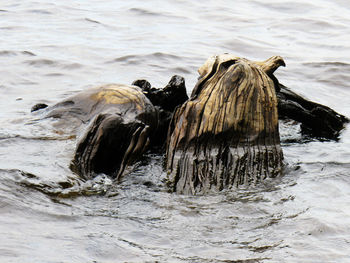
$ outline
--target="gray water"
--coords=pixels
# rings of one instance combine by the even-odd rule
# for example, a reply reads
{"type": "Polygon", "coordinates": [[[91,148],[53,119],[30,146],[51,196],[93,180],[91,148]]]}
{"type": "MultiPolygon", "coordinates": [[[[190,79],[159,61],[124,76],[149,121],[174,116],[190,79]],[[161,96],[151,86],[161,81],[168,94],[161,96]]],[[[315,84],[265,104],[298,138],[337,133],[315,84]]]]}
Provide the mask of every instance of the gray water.
{"type": "Polygon", "coordinates": [[[150,1],[109,1],[91,0],[79,1],[9,0],[0,2],[0,262],[258,262],[350,262],[350,130],[344,130],[338,141],[291,143],[289,139],[300,138],[297,125],[281,124],[283,147],[287,167],[284,175],[257,186],[225,191],[205,196],[186,196],[169,193],[164,183],[166,175],[162,169],[162,157],[149,154],[119,185],[102,175],[90,181],[82,181],[68,169],[76,141],[70,135],[69,127],[59,127],[53,120],[37,121],[40,116],[30,114],[30,107],[39,102],[52,104],[84,89],[104,83],[129,83],[139,78],[147,78],[155,87],[163,87],[174,73],[185,77],[188,93],[193,87],[198,75],[196,71],[209,56],[226,52],[254,60],[264,60],[273,55],[282,55],[288,67],[279,69],[276,74],[280,82],[306,97],[329,106],[350,117],[350,2],[343,0],[284,1],[280,0],[150,1]]]}

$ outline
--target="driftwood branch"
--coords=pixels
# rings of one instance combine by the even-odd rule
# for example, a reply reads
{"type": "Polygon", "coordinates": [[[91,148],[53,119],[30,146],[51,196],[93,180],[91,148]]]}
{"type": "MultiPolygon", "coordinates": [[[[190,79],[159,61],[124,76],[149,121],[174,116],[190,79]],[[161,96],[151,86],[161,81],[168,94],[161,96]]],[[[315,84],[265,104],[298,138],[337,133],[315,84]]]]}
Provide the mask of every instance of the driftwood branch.
{"type": "Polygon", "coordinates": [[[277,97],[278,99],[278,113],[280,119],[292,119],[301,123],[301,130],[303,134],[313,137],[329,139],[337,139],[341,131],[349,121],[349,119],[328,107],[308,100],[302,97],[283,85],[278,83],[277,97]]]}

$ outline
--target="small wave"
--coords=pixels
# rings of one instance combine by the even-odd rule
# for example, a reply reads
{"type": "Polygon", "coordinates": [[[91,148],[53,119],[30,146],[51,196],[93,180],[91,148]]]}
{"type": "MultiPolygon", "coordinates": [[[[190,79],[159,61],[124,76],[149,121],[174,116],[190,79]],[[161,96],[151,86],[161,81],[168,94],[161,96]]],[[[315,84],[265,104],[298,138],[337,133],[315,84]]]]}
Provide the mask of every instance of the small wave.
{"type": "Polygon", "coordinates": [[[22,51],[21,53],[25,55],[32,56],[36,56],[33,52],[27,51],[22,51]]]}
{"type": "Polygon", "coordinates": [[[66,179],[58,181],[48,181],[44,180],[38,175],[28,172],[17,169],[1,169],[0,167],[0,172],[2,180],[10,180],[17,185],[36,191],[40,192],[52,198],[73,198],[81,196],[102,195],[107,193],[116,195],[113,190],[113,181],[108,176],[104,175],[100,175],[92,179],[87,181],[83,181],[78,177],[66,177],[66,179]]]}
{"type": "Polygon", "coordinates": [[[158,60],[165,62],[171,60],[182,60],[182,58],[176,55],[160,52],[156,52],[154,53],[143,55],[128,55],[116,58],[111,61],[107,61],[106,63],[124,62],[124,63],[131,64],[135,64],[140,62],[141,61],[160,61],[158,60]]]}
{"type": "Polygon", "coordinates": [[[141,8],[130,8],[129,11],[134,14],[141,16],[147,17],[151,16],[156,17],[172,18],[184,20],[188,20],[189,18],[186,16],[179,15],[178,13],[171,13],[171,10],[167,10],[166,12],[161,12],[163,13],[147,10],[149,9],[141,8]]]}
{"type": "Polygon", "coordinates": [[[49,74],[45,74],[44,76],[53,77],[61,77],[65,75],[61,73],[47,73],[49,74]]]}
{"type": "Polygon", "coordinates": [[[77,63],[70,63],[72,64],[67,64],[62,66],[62,68],[67,69],[78,69],[83,67],[81,64],[77,63]]]}
{"type": "Polygon", "coordinates": [[[42,14],[49,15],[53,14],[53,13],[47,10],[39,9],[30,9],[32,10],[28,10],[28,12],[38,14],[42,14]]]}
{"type": "Polygon", "coordinates": [[[246,248],[254,252],[262,253],[266,251],[273,250],[279,247],[282,243],[282,241],[280,241],[276,243],[271,245],[259,246],[248,245],[246,248]]]}
{"type": "Polygon", "coordinates": [[[119,57],[109,62],[129,62],[133,60],[137,60],[135,59],[139,56],[133,55],[127,55],[125,56],[119,57]]]}
{"type": "Polygon", "coordinates": [[[153,12],[146,9],[140,8],[131,8],[128,10],[134,13],[136,13],[140,15],[151,16],[158,16],[162,14],[154,12],[153,12]]]}
{"type": "Polygon", "coordinates": [[[350,70],[350,64],[345,62],[341,62],[336,61],[332,62],[307,62],[302,64],[308,67],[312,68],[313,74],[319,76],[317,81],[324,83],[331,85],[329,86],[347,88],[349,87],[350,78],[348,73],[350,70]]]}
{"type": "Polygon", "coordinates": [[[96,20],[91,19],[89,18],[85,18],[85,22],[86,21],[97,24],[102,24],[102,23],[96,20]]]}
{"type": "Polygon", "coordinates": [[[24,136],[20,135],[0,134],[0,140],[9,140],[16,139],[32,141],[59,141],[74,140],[76,139],[76,135],[61,135],[58,133],[57,132],[58,136],[24,136]]]}
{"type": "Polygon", "coordinates": [[[318,68],[322,68],[331,66],[332,67],[345,67],[350,69],[350,65],[349,63],[341,62],[305,62],[307,63],[303,63],[303,65],[312,66],[310,67],[318,68]]]}
{"type": "Polygon", "coordinates": [[[108,193],[110,194],[114,190],[109,190],[113,188],[112,180],[105,175],[100,175],[90,180],[83,182],[79,178],[75,178],[74,180],[67,178],[67,180],[53,183],[51,182],[48,183],[40,182],[35,183],[27,181],[22,181],[22,185],[38,191],[44,193],[44,194],[54,198],[75,198],[81,196],[104,195],[108,193]]]}
{"type": "Polygon", "coordinates": [[[282,1],[280,2],[272,1],[269,3],[265,1],[254,1],[256,5],[260,5],[259,6],[269,10],[272,10],[283,13],[289,13],[294,15],[297,14],[304,14],[309,13],[318,8],[318,6],[312,3],[309,3],[303,2],[303,4],[296,4],[295,2],[291,1],[282,1]]]}
{"type": "Polygon", "coordinates": [[[0,27],[0,30],[6,30],[11,31],[20,29],[24,29],[24,27],[18,26],[2,26],[4,27],[0,27]]]}
{"type": "Polygon", "coordinates": [[[227,263],[256,263],[263,262],[267,260],[270,260],[271,258],[265,257],[261,257],[255,258],[257,257],[252,258],[242,259],[232,260],[231,258],[229,259],[217,259],[217,257],[214,261],[210,258],[195,256],[185,257],[181,256],[172,256],[176,259],[180,261],[193,262],[205,262],[210,263],[208,262],[227,263]]]}
{"type": "Polygon", "coordinates": [[[20,52],[8,50],[4,50],[0,51],[0,56],[2,56],[7,57],[21,55],[19,54],[30,56],[35,56],[35,54],[29,51],[20,51],[20,52]]]}
{"type": "Polygon", "coordinates": [[[51,60],[47,59],[38,59],[36,60],[32,60],[26,61],[23,63],[33,66],[38,66],[36,67],[47,66],[56,66],[60,64],[56,61],[51,60]]]}
{"type": "Polygon", "coordinates": [[[336,30],[338,31],[342,29],[346,30],[347,28],[343,25],[332,21],[319,19],[303,17],[296,17],[298,18],[292,17],[294,18],[289,18],[285,20],[281,24],[277,25],[277,28],[287,28],[296,30],[302,30],[306,28],[311,32],[315,33],[316,31],[319,35],[319,33],[328,32],[327,30],[336,30]]]}
{"type": "Polygon", "coordinates": [[[37,178],[37,176],[33,174],[25,172],[21,170],[17,169],[4,169],[0,168],[0,173],[2,174],[6,173],[11,174],[19,174],[25,176],[23,177],[32,178],[37,178]]]}
{"type": "Polygon", "coordinates": [[[346,159],[345,162],[338,162],[334,161],[324,162],[319,161],[309,162],[303,162],[303,164],[313,166],[323,166],[329,168],[329,167],[336,168],[336,167],[340,168],[344,168],[346,170],[350,170],[350,163],[346,159]]]}
{"type": "Polygon", "coordinates": [[[3,50],[4,51],[0,51],[0,56],[16,56],[17,54],[17,53],[13,51],[3,50]]]}
{"type": "MultiPolygon", "coordinates": [[[[267,42],[259,40],[259,41],[245,37],[246,38],[241,38],[231,39],[227,41],[222,44],[222,47],[227,50],[232,50],[232,53],[236,54],[239,56],[244,56],[251,57],[251,54],[255,54],[257,50],[261,50],[260,51],[259,55],[263,58],[265,59],[271,55],[271,52],[267,52],[270,51],[268,50],[273,48],[271,44],[267,42]]],[[[275,49],[272,53],[276,53],[275,49]]]]}
{"type": "Polygon", "coordinates": [[[67,69],[71,70],[72,69],[77,69],[82,67],[82,65],[78,63],[64,63],[57,61],[49,59],[36,59],[32,60],[27,60],[23,62],[26,64],[36,67],[48,67],[46,66],[53,67],[67,69]]]}
{"type": "Polygon", "coordinates": [[[147,56],[152,57],[164,59],[180,59],[182,58],[176,55],[165,53],[160,52],[157,52],[153,53],[147,56]]]}
{"type": "Polygon", "coordinates": [[[173,68],[171,71],[175,73],[173,74],[179,74],[177,73],[182,74],[191,74],[192,72],[187,69],[183,67],[175,67],[177,68],[173,68]]]}

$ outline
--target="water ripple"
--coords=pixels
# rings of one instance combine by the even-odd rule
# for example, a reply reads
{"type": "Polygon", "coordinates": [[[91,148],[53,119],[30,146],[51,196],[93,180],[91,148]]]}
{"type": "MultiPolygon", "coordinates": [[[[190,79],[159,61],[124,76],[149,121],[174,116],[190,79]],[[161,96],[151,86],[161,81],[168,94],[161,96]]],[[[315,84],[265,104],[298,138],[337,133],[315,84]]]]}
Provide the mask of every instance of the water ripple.
{"type": "MultiPolygon", "coordinates": [[[[114,63],[121,63],[131,65],[139,64],[140,62],[144,62],[155,67],[162,67],[163,64],[170,61],[182,60],[182,58],[176,55],[172,54],[164,53],[160,52],[156,52],[154,53],[143,55],[128,55],[122,56],[106,62],[107,64],[114,63]],[[157,65],[153,63],[157,61],[157,65]]],[[[185,71],[187,70],[182,70],[185,71]]]]}
{"type": "Polygon", "coordinates": [[[46,9],[31,9],[27,10],[27,12],[37,14],[52,15],[53,13],[53,12],[46,9]]]}
{"type": "Polygon", "coordinates": [[[67,69],[78,69],[82,67],[82,65],[78,63],[66,63],[55,60],[47,59],[33,59],[31,60],[27,60],[22,63],[24,63],[34,67],[39,67],[37,68],[46,67],[60,68],[67,69]]]}
{"type": "Polygon", "coordinates": [[[102,23],[96,20],[88,18],[85,18],[86,21],[97,24],[102,24],[102,23]]]}
{"type": "Polygon", "coordinates": [[[283,55],[288,66],[275,72],[281,83],[315,101],[334,107],[341,113],[349,113],[350,51],[348,38],[350,34],[349,4],[346,0],[284,1],[279,0],[195,1],[109,1],[87,0],[82,3],[66,0],[49,3],[45,0],[23,1],[7,0],[1,5],[0,91],[2,95],[0,141],[0,242],[3,246],[0,252],[2,261],[17,262],[72,262],[135,262],[270,262],[348,262],[349,241],[350,174],[349,131],[343,132],[340,142],[322,142],[302,139],[297,126],[288,123],[282,134],[282,145],[288,165],[284,175],[250,188],[236,188],[204,196],[185,196],[169,193],[165,183],[168,175],[163,171],[162,156],[148,156],[118,183],[102,175],[93,180],[84,181],[70,171],[69,166],[76,140],[68,137],[69,131],[64,125],[62,135],[51,130],[44,124],[27,123],[30,106],[44,98],[47,103],[56,102],[88,86],[107,82],[128,83],[141,75],[152,83],[159,81],[162,85],[173,73],[184,74],[190,90],[197,78],[196,69],[211,55],[226,52],[252,59],[261,60],[273,55],[283,55]]]}
{"type": "Polygon", "coordinates": [[[0,52],[0,56],[8,57],[20,55],[22,54],[23,55],[31,56],[35,56],[35,54],[29,51],[19,51],[21,52],[9,50],[3,50],[1,51],[0,52]]]}
{"type": "Polygon", "coordinates": [[[163,14],[161,13],[159,13],[151,11],[146,9],[140,8],[130,8],[129,11],[133,12],[139,15],[152,16],[159,16],[163,14]]]}

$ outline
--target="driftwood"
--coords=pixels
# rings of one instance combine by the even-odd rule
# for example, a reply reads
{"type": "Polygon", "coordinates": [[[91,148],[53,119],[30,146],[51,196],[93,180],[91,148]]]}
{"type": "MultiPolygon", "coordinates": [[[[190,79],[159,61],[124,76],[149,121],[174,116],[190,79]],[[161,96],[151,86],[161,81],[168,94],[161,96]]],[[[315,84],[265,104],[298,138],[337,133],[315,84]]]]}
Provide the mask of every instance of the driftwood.
{"type": "Polygon", "coordinates": [[[156,109],[158,113],[158,119],[159,119],[157,128],[154,132],[152,138],[152,148],[157,147],[162,151],[165,145],[168,130],[170,122],[174,112],[175,108],[183,103],[188,100],[188,97],[185,84],[185,80],[182,76],[174,75],[170,80],[168,84],[162,89],[151,87],[151,85],[148,81],[143,79],[134,81],[133,84],[140,87],[145,95],[152,103],[156,109]]]}
{"type": "MultiPolygon", "coordinates": [[[[80,93],[72,97],[49,108],[46,117],[52,117],[62,119],[77,119],[81,121],[80,128],[83,134],[78,142],[73,159],[70,166],[73,171],[84,178],[90,178],[99,173],[103,173],[108,174],[114,177],[119,177],[123,172],[126,166],[141,155],[149,143],[149,134],[157,127],[157,113],[150,101],[144,96],[140,88],[133,86],[111,84],[88,90],[80,93]]],[[[75,124],[80,124],[76,120],[75,124]]]]}
{"type": "Polygon", "coordinates": [[[55,118],[63,121],[63,125],[73,126],[77,136],[81,133],[70,167],[74,172],[87,179],[103,172],[115,178],[120,178],[126,167],[138,159],[146,150],[150,148],[162,153],[166,141],[166,152],[165,165],[169,175],[169,181],[173,190],[179,193],[204,193],[212,189],[219,190],[243,184],[254,184],[268,177],[274,177],[281,173],[283,156],[280,144],[278,125],[278,119],[292,119],[301,123],[302,132],[308,136],[324,139],[337,139],[348,119],[328,107],[305,99],[278,82],[273,73],[280,66],[285,66],[283,58],[276,56],[262,62],[256,62],[226,54],[210,58],[199,70],[200,76],[189,100],[187,96],[184,77],[173,76],[167,86],[162,89],[152,88],[147,80],[135,80],[132,86],[112,84],[85,91],[50,107],[45,104],[34,105],[32,111],[43,111],[44,118],[55,118]]]}
{"type": "Polygon", "coordinates": [[[138,87],[118,85],[109,85],[87,94],[89,97],[81,98],[82,94],[77,95],[79,100],[83,100],[85,105],[88,104],[87,100],[91,99],[91,110],[94,116],[82,139],[78,143],[73,160],[71,164],[71,169],[80,175],[89,178],[98,173],[110,174],[114,177],[119,178],[127,165],[128,165],[138,158],[145,150],[149,144],[149,138],[152,131],[156,129],[157,125],[157,113],[153,106],[138,87]]]}
{"type": "Polygon", "coordinates": [[[44,118],[55,118],[61,121],[65,125],[71,125],[78,135],[79,131],[84,135],[78,141],[74,156],[70,166],[71,170],[86,179],[93,177],[100,172],[118,179],[121,177],[126,167],[135,161],[140,159],[141,155],[151,146],[156,147],[165,142],[168,127],[174,108],[188,99],[186,92],[184,78],[175,75],[164,89],[150,88],[150,84],[143,80],[136,81],[133,86],[114,84],[106,85],[82,92],[50,107],[44,104],[33,105],[32,111],[44,109],[44,118]]]}
{"type": "Polygon", "coordinates": [[[341,130],[345,127],[345,123],[349,122],[349,119],[328,107],[308,100],[302,97],[283,85],[278,83],[277,97],[278,99],[278,113],[280,119],[292,119],[301,123],[301,131],[303,134],[313,138],[337,140],[341,130]]]}
{"type": "Polygon", "coordinates": [[[166,162],[166,168],[170,175],[169,179],[175,192],[190,194],[202,193],[212,189],[219,190],[237,185],[255,183],[267,177],[273,177],[281,173],[283,155],[281,150],[278,126],[277,99],[274,82],[268,75],[272,74],[280,65],[284,65],[283,59],[279,57],[273,57],[263,62],[255,62],[225,54],[211,58],[199,69],[200,77],[193,91],[190,100],[177,109],[170,125],[167,143],[166,162]]]}
{"type": "Polygon", "coordinates": [[[190,100],[180,107],[175,113],[169,129],[165,165],[169,175],[169,181],[173,190],[179,193],[202,193],[212,189],[219,190],[233,186],[255,183],[267,177],[274,177],[281,172],[283,155],[281,150],[277,119],[292,119],[301,123],[301,132],[305,135],[312,138],[337,140],[340,133],[349,119],[326,106],[305,99],[278,82],[273,73],[280,65],[285,66],[283,59],[279,57],[273,57],[263,62],[254,62],[226,54],[211,58],[199,69],[200,77],[192,93],[190,100]]]}

